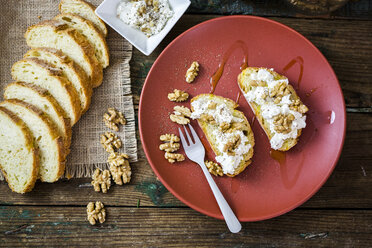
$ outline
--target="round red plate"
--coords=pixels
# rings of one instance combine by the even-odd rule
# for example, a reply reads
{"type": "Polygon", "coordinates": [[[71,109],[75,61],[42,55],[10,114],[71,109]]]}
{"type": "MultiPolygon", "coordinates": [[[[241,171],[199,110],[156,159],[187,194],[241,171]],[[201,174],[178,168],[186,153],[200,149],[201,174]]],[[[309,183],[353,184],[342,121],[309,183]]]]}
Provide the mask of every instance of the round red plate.
{"type": "MultiPolygon", "coordinates": [[[[241,40],[247,44],[249,51],[248,65],[267,67],[287,76],[303,101],[310,109],[307,115],[307,125],[297,145],[286,154],[286,162],[281,164],[270,157],[270,145],[266,136],[257,122],[250,121],[255,137],[255,143],[253,161],[246,170],[236,177],[213,177],[240,221],[256,221],[271,218],[288,212],[306,201],[324,184],[334,168],[340,155],[345,135],[346,118],[344,100],[337,78],[328,62],[315,46],[300,34],[288,27],[268,19],[250,16],[229,16],[204,22],[186,31],[168,45],[155,62],[148,75],[142,91],[139,112],[139,126],[142,144],[150,165],[163,184],[180,200],[197,211],[216,218],[223,219],[218,206],[199,166],[188,160],[180,163],[170,164],[164,158],[164,152],[159,150],[159,135],[166,133],[178,134],[178,125],[169,121],[169,115],[176,104],[167,100],[167,94],[175,89],[184,90],[190,94],[190,98],[202,93],[208,93],[210,89],[209,79],[218,67],[223,55],[234,42],[241,40]],[[185,72],[192,61],[198,61],[201,66],[199,75],[192,84],[185,83],[185,72]],[[292,61],[296,61],[290,69],[284,70],[285,66],[292,61]],[[303,68],[302,78],[299,80],[301,68],[303,68]]],[[[235,100],[239,92],[237,79],[243,59],[243,52],[237,48],[232,54],[225,67],[224,73],[214,93],[235,100]]],[[[242,96],[239,101],[239,109],[244,112],[249,120],[253,120],[253,114],[245,100],[242,96]]],[[[191,122],[201,137],[202,133],[195,120],[191,122]]],[[[208,152],[208,158],[214,159],[213,153],[208,152]]],[[[189,106],[189,101],[182,105],[189,106]]]]}

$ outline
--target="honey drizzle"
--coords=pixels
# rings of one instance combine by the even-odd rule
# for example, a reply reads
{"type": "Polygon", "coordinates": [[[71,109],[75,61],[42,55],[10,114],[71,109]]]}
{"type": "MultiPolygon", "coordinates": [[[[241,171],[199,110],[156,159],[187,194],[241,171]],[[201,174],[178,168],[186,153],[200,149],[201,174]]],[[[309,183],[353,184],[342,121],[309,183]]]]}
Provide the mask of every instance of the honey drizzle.
{"type": "Polygon", "coordinates": [[[211,89],[210,93],[213,94],[218,83],[223,74],[224,68],[226,63],[231,55],[235,50],[235,49],[240,48],[243,50],[244,54],[243,64],[241,65],[240,69],[243,70],[248,67],[248,49],[246,45],[243,41],[239,40],[238,40],[230,47],[224,55],[222,61],[219,65],[218,69],[216,71],[211,77],[210,79],[211,89]]]}
{"type": "Polygon", "coordinates": [[[283,72],[285,72],[295,65],[297,63],[298,63],[300,67],[300,71],[299,76],[297,83],[297,89],[299,89],[301,81],[302,81],[304,66],[304,61],[302,57],[301,56],[297,56],[297,57],[293,59],[283,68],[283,72]]]}

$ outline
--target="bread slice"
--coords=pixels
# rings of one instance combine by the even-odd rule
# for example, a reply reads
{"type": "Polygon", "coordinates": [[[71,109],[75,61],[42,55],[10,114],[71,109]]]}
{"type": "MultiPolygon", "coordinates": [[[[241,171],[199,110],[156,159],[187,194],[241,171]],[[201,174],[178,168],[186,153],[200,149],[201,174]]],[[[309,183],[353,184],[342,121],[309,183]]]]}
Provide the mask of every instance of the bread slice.
{"type": "Polygon", "coordinates": [[[48,63],[61,70],[64,77],[69,80],[76,90],[79,96],[81,107],[83,113],[87,111],[89,107],[91,101],[92,91],[93,91],[88,78],[84,70],[73,61],[69,57],[58,50],[50,48],[36,48],[28,51],[24,56],[26,58],[33,57],[41,60],[48,63]]]}
{"type": "Polygon", "coordinates": [[[96,28],[92,22],[81,17],[73,14],[66,13],[64,14],[60,14],[52,19],[63,22],[71,28],[78,30],[91,44],[95,51],[95,55],[98,60],[104,69],[109,65],[109,52],[107,44],[105,38],[101,32],[96,28]]]}
{"type": "Polygon", "coordinates": [[[61,0],[61,1],[59,5],[59,9],[61,13],[69,13],[78,15],[92,22],[104,36],[105,38],[107,35],[107,29],[105,24],[95,13],[95,6],[85,1],[81,0],[61,0]]]}
{"type": "Polygon", "coordinates": [[[289,83],[286,77],[277,73],[273,69],[253,67],[248,67],[239,74],[238,79],[239,86],[243,92],[246,99],[255,114],[257,119],[264,130],[270,141],[271,148],[277,150],[286,151],[296,145],[303,128],[306,127],[306,118],[305,113],[309,110],[301,101],[293,87],[289,83]]]}
{"type": "Polygon", "coordinates": [[[39,178],[44,182],[53,182],[57,181],[64,171],[65,167],[65,148],[62,137],[59,134],[52,122],[46,114],[36,107],[16,99],[12,99],[10,100],[6,100],[0,104],[3,107],[16,114],[29,128],[35,140],[34,141],[39,150],[40,158],[39,178]]]}
{"type": "Polygon", "coordinates": [[[192,114],[191,118],[196,119],[208,140],[216,156],[216,160],[222,167],[224,174],[233,177],[240,173],[251,163],[251,159],[253,155],[254,139],[253,133],[248,121],[243,112],[236,110],[238,106],[233,100],[211,94],[202,94],[192,98],[191,103],[192,114]]]}
{"type": "Polygon", "coordinates": [[[25,193],[32,190],[37,178],[39,166],[39,158],[38,149],[34,146],[33,137],[30,130],[22,120],[12,112],[3,107],[0,106],[0,167],[7,182],[12,191],[19,193],[25,193]]]}
{"type": "Polygon", "coordinates": [[[93,87],[98,87],[102,82],[103,73],[102,71],[102,67],[98,61],[94,54],[94,50],[87,39],[75,29],[70,28],[63,22],[52,20],[39,23],[28,28],[25,34],[27,44],[32,48],[44,47],[53,48],[60,50],[69,57],[82,68],[87,74],[93,87]]]}
{"type": "Polygon", "coordinates": [[[65,147],[68,152],[71,142],[71,129],[70,120],[64,117],[64,112],[53,96],[45,89],[33,84],[17,81],[19,82],[13,82],[6,86],[4,93],[4,99],[18,99],[22,101],[35,106],[47,114],[57,127],[59,133],[64,139],[65,147]]]}
{"type": "Polygon", "coordinates": [[[21,81],[34,84],[47,90],[53,96],[64,111],[66,115],[70,118],[71,125],[74,125],[79,119],[81,115],[81,109],[80,104],[79,97],[75,89],[68,80],[61,76],[61,71],[57,69],[49,67],[44,63],[40,60],[33,58],[29,58],[18,61],[12,67],[12,72],[11,72],[13,79],[17,81],[21,81]]]}

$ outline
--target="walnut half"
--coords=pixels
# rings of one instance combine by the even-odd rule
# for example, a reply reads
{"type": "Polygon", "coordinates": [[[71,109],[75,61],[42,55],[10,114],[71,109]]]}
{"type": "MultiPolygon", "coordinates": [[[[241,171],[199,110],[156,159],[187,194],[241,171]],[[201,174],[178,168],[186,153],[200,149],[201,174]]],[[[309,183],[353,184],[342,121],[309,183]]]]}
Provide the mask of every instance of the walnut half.
{"type": "Polygon", "coordinates": [[[192,83],[197,75],[198,75],[199,69],[199,63],[197,61],[193,61],[191,65],[187,71],[185,76],[187,84],[188,83],[192,83]]]}
{"type": "Polygon", "coordinates": [[[126,120],[121,112],[117,111],[113,108],[108,108],[107,113],[104,114],[103,119],[104,122],[107,127],[115,131],[119,131],[119,127],[118,126],[119,124],[124,125],[126,124],[126,120]]]}
{"type": "Polygon", "coordinates": [[[212,175],[219,176],[223,176],[224,174],[222,169],[220,165],[212,161],[207,161],[209,160],[205,161],[205,164],[208,169],[208,170],[212,175]]]}
{"type": "Polygon", "coordinates": [[[106,212],[103,203],[99,201],[95,202],[97,203],[91,202],[89,202],[87,206],[87,216],[88,220],[91,225],[95,225],[98,220],[101,224],[105,222],[106,212]]]}
{"type": "Polygon", "coordinates": [[[102,171],[101,170],[97,168],[94,173],[92,177],[93,181],[90,183],[94,186],[94,190],[97,192],[103,191],[101,192],[106,193],[107,193],[111,185],[111,178],[110,171],[106,170],[102,171]]]}
{"type": "Polygon", "coordinates": [[[114,149],[119,149],[122,145],[122,143],[118,136],[111,132],[105,132],[105,133],[101,135],[100,142],[103,148],[109,153],[112,153],[116,150],[114,149]]]}
{"type": "Polygon", "coordinates": [[[181,90],[176,89],[175,88],[173,92],[168,94],[168,99],[171,101],[175,102],[179,102],[186,101],[188,99],[189,95],[189,94],[181,90]]]}
{"type": "Polygon", "coordinates": [[[180,162],[185,160],[185,159],[184,155],[176,153],[174,153],[166,152],[164,156],[170,163],[180,162]]]}
{"type": "Polygon", "coordinates": [[[110,164],[110,169],[114,182],[119,185],[125,184],[130,182],[131,178],[131,168],[129,164],[129,159],[128,155],[125,154],[111,153],[108,159],[108,163],[110,164]]]}
{"type": "Polygon", "coordinates": [[[174,122],[183,125],[188,124],[190,121],[190,119],[188,119],[191,115],[191,111],[189,108],[182,106],[175,106],[174,109],[174,113],[170,115],[170,120],[174,122]]]}

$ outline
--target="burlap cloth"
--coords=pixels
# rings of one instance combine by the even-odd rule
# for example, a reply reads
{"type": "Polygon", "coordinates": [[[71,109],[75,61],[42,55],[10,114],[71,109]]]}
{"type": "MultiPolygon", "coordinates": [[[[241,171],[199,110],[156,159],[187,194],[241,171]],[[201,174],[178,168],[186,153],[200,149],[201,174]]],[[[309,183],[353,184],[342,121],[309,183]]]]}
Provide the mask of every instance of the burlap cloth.
{"type": "MultiPolygon", "coordinates": [[[[137,147],[135,129],[135,121],[133,104],[133,100],[131,94],[129,60],[130,62],[132,51],[132,45],[114,31],[110,28],[107,41],[110,51],[110,66],[104,70],[103,84],[98,88],[94,90],[91,107],[73,128],[73,133],[71,151],[67,158],[67,162],[65,176],[69,178],[72,177],[89,177],[96,167],[103,168],[107,168],[106,162],[108,155],[99,143],[100,134],[110,130],[102,122],[103,115],[109,107],[113,107],[124,113],[127,123],[125,126],[121,126],[119,132],[115,132],[122,140],[123,146],[119,151],[129,155],[131,162],[137,161],[137,147]]],[[[59,1],[53,0],[0,0],[0,81],[1,99],[6,85],[12,81],[10,72],[12,64],[21,59],[24,53],[29,49],[23,36],[28,26],[32,25],[42,20],[47,20],[58,14],[58,7],[59,1]]],[[[102,1],[98,0],[89,1],[97,6],[102,1]]]]}

